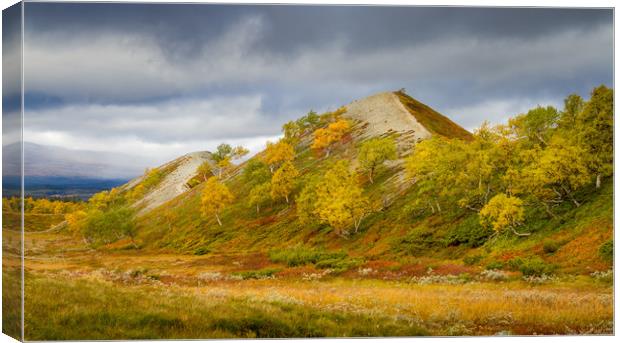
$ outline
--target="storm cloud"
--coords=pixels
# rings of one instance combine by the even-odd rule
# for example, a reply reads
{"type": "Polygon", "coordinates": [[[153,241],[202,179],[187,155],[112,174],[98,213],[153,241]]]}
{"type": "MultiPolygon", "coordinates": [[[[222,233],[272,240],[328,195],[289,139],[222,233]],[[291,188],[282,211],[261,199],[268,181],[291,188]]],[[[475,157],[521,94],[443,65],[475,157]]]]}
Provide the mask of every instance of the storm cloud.
{"type": "Polygon", "coordinates": [[[611,86],[613,62],[613,12],[605,9],[461,8],[314,6],[258,6],[162,4],[61,4],[27,3],[25,13],[26,26],[24,54],[26,99],[25,139],[36,143],[94,150],[113,150],[152,155],[153,164],[196,149],[212,149],[221,141],[240,142],[258,150],[266,139],[278,136],[282,122],[299,117],[309,110],[327,110],[379,91],[402,89],[471,130],[485,120],[498,122],[538,104],[560,106],[564,97],[572,92],[586,96],[593,87],[603,83],[611,86]]]}

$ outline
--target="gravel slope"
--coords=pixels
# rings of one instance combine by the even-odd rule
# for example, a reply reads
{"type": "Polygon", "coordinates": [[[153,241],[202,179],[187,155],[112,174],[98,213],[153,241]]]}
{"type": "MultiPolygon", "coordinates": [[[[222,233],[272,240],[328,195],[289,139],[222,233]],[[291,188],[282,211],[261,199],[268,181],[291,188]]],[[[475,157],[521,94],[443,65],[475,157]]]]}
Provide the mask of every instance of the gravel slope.
{"type": "MultiPolygon", "coordinates": [[[[136,207],[141,208],[137,215],[143,215],[153,209],[174,198],[189,189],[186,184],[196,173],[197,168],[205,161],[211,161],[211,155],[208,151],[190,153],[180,157],[160,167],[161,169],[165,169],[168,165],[176,165],[177,167],[165,177],[163,181],[152,190],[146,194],[144,198],[135,203],[136,207]]],[[[141,181],[142,177],[130,181],[127,185],[129,188],[141,181]]]]}

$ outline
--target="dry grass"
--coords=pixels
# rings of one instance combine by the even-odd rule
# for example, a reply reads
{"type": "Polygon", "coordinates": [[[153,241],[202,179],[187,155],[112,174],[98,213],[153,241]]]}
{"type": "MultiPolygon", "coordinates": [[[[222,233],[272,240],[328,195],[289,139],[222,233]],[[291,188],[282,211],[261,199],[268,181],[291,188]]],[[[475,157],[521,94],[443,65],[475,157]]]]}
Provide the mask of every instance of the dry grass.
{"type": "Polygon", "coordinates": [[[576,289],[567,285],[541,286],[533,287],[521,282],[497,284],[490,283],[457,285],[416,285],[378,281],[355,281],[340,279],[325,282],[282,282],[275,280],[264,280],[219,284],[215,283],[195,291],[204,296],[215,294],[228,297],[248,297],[256,299],[278,297],[323,310],[386,315],[397,317],[408,317],[434,334],[445,335],[457,327],[466,328],[461,334],[485,335],[507,330],[516,334],[563,334],[586,333],[611,333],[613,329],[613,296],[610,289],[576,289]]]}
{"type": "MultiPolygon", "coordinates": [[[[94,329],[77,331],[71,338],[180,337],[184,338],[327,335],[393,335],[422,333],[432,335],[489,335],[498,333],[525,334],[611,334],[613,330],[613,289],[609,284],[599,283],[588,277],[576,277],[535,285],[521,280],[502,282],[477,282],[461,284],[415,284],[406,281],[413,275],[424,275],[431,260],[421,259],[408,263],[383,260],[370,261],[340,276],[336,276],[310,266],[286,268],[273,278],[258,280],[238,280],[233,277],[232,272],[274,267],[264,254],[231,254],[196,256],[160,253],[156,251],[108,250],[89,250],[78,240],[61,233],[26,234],[27,257],[25,266],[32,277],[27,283],[26,298],[37,299],[28,309],[29,325],[42,328],[32,338],[67,338],[63,325],[94,329]],[[336,327],[347,318],[359,318],[362,322],[339,331],[336,327]],[[51,315],[54,310],[71,303],[77,304],[58,318],[51,315]],[[49,297],[44,289],[69,284],[66,289],[58,289],[57,296],[49,297]],[[145,322],[155,326],[156,336],[149,336],[150,331],[138,328],[145,322]],[[128,314],[109,304],[120,301],[126,308],[136,308],[128,314]],[[310,319],[314,322],[314,330],[295,329],[310,319]],[[369,329],[368,324],[381,317],[381,329],[369,329]],[[232,321],[233,329],[222,331],[218,325],[232,321]],[[31,307],[37,304],[44,306],[51,313],[44,313],[31,307]],[[216,318],[204,317],[214,310],[224,313],[216,318]],[[376,279],[390,275],[398,276],[396,281],[376,279]],[[259,331],[247,331],[246,325],[259,325],[259,331]],[[89,316],[96,313],[104,313],[94,322],[89,316]],[[262,322],[253,313],[269,317],[262,322]],[[107,328],[108,321],[115,323],[116,327],[107,328]],[[278,326],[286,327],[286,331],[278,331],[278,326]]],[[[446,262],[434,265],[434,275],[474,272],[471,268],[446,262]]]]}

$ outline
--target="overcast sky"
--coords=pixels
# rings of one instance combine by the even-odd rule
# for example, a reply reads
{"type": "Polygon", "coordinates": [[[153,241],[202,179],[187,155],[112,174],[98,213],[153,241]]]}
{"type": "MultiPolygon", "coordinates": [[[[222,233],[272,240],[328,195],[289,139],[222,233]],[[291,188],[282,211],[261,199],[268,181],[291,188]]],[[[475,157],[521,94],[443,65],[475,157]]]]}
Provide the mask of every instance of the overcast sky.
{"type": "Polygon", "coordinates": [[[539,104],[561,106],[564,96],[576,92],[586,97],[593,87],[602,84],[612,86],[612,10],[597,9],[480,9],[472,8],[253,6],[164,4],[63,4],[25,3],[25,76],[26,104],[25,141],[80,149],[116,151],[144,156],[153,165],[191,151],[212,149],[222,141],[249,146],[254,152],[264,145],[265,140],[279,135],[282,123],[312,110],[325,111],[380,91],[406,89],[409,94],[471,130],[485,120],[497,123],[539,104]]]}

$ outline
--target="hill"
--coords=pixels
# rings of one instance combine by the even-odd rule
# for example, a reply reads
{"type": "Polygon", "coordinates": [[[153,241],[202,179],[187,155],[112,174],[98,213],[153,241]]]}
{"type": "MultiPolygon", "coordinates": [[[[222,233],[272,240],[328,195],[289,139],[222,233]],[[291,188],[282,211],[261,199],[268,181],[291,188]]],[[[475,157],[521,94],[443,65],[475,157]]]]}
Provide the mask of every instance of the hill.
{"type": "MultiPolygon", "coordinates": [[[[183,193],[189,189],[188,183],[196,174],[197,169],[203,162],[212,162],[210,152],[195,152],[187,154],[156,168],[155,180],[150,180],[153,185],[139,196],[139,200],[135,201],[134,206],[139,209],[138,215],[144,214],[183,193]]],[[[149,173],[133,179],[121,187],[122,190],[131,190],[148,179],[149,173]]],[[[153,173],[150,177],[153,178],[153,173]]]]}
{"type": "MultiPolygon", "coordinates": [[[[364,217],[356,234],[343,237],[329,225],[315,221],[304,223],[298,216],[298,202],[265,201],[259,214],[247,203],[253,186],[244,174],[250,163],[264,159],[264,151],[243,164],[231,167],[221,181],[234,193],[235,200],[220,214],[222,224],[201,214],[201,199],[206,183],[202,182],[192,188],[184,189],[190,167],[186,168],[182,180],[168,174],[179,181],[169,188],[176,190],[154,202],[149,201],[157,196],[149,195],[137,204],[149,203],[141,211],[137,221],[137,237],[143,248],[197,254],[261,254],[265,256],[295,250],[332,252],[339,256],[334,263],[352,266],[376,261],[405,261],[454,268],[460,272],[471,271],[470,263],[480,266],[498,261],[503,263],[517,256],[537,256],[547,241],[558,242],[561,251],[582,240],[588,240],[587,253],[581,258],[593,261],[591,265],[578,267],[551,255],[542,255],[544,259],[574,271],[584,272],[586,267],[604,270],[608,264],[598,257],[599,246],[611,237],[611,208],[608,204],[611,194],[610,184],[606,183],[600,192],[584,191],[580,194],[588,205],[577,209],[562,207],[564,218],[548,220],[539,215],[531,226],[536,233],[526,239],[505,234],[490,241],[493,231],[480,226],[477,212],[456,210],[440,215],[411,215],[411,204],[420,196],[412,188],[412,180],[407,177],[405,163],[415,144],[433,137],[471,141],[473,135],[429,107],[401,92],[377,94],[344,106],[342,117],[353,123],[350,130],[327,156],[312,149],[313,132],[303,132],[296,143],[293,165],[300,172],[291,194],[296,198],[303,189],[303,185],[322,176],[338,161],[348,161],[350,171],[359,170],[358,156],[362,143],[376,137],[390,137],[397,143],[397,156],[380,167],[374,183],[370,183],[361,173],[356,177],[373,210],[364,217]]],[[[125,187],[130,188],[137,180],[125,187]]]]}

